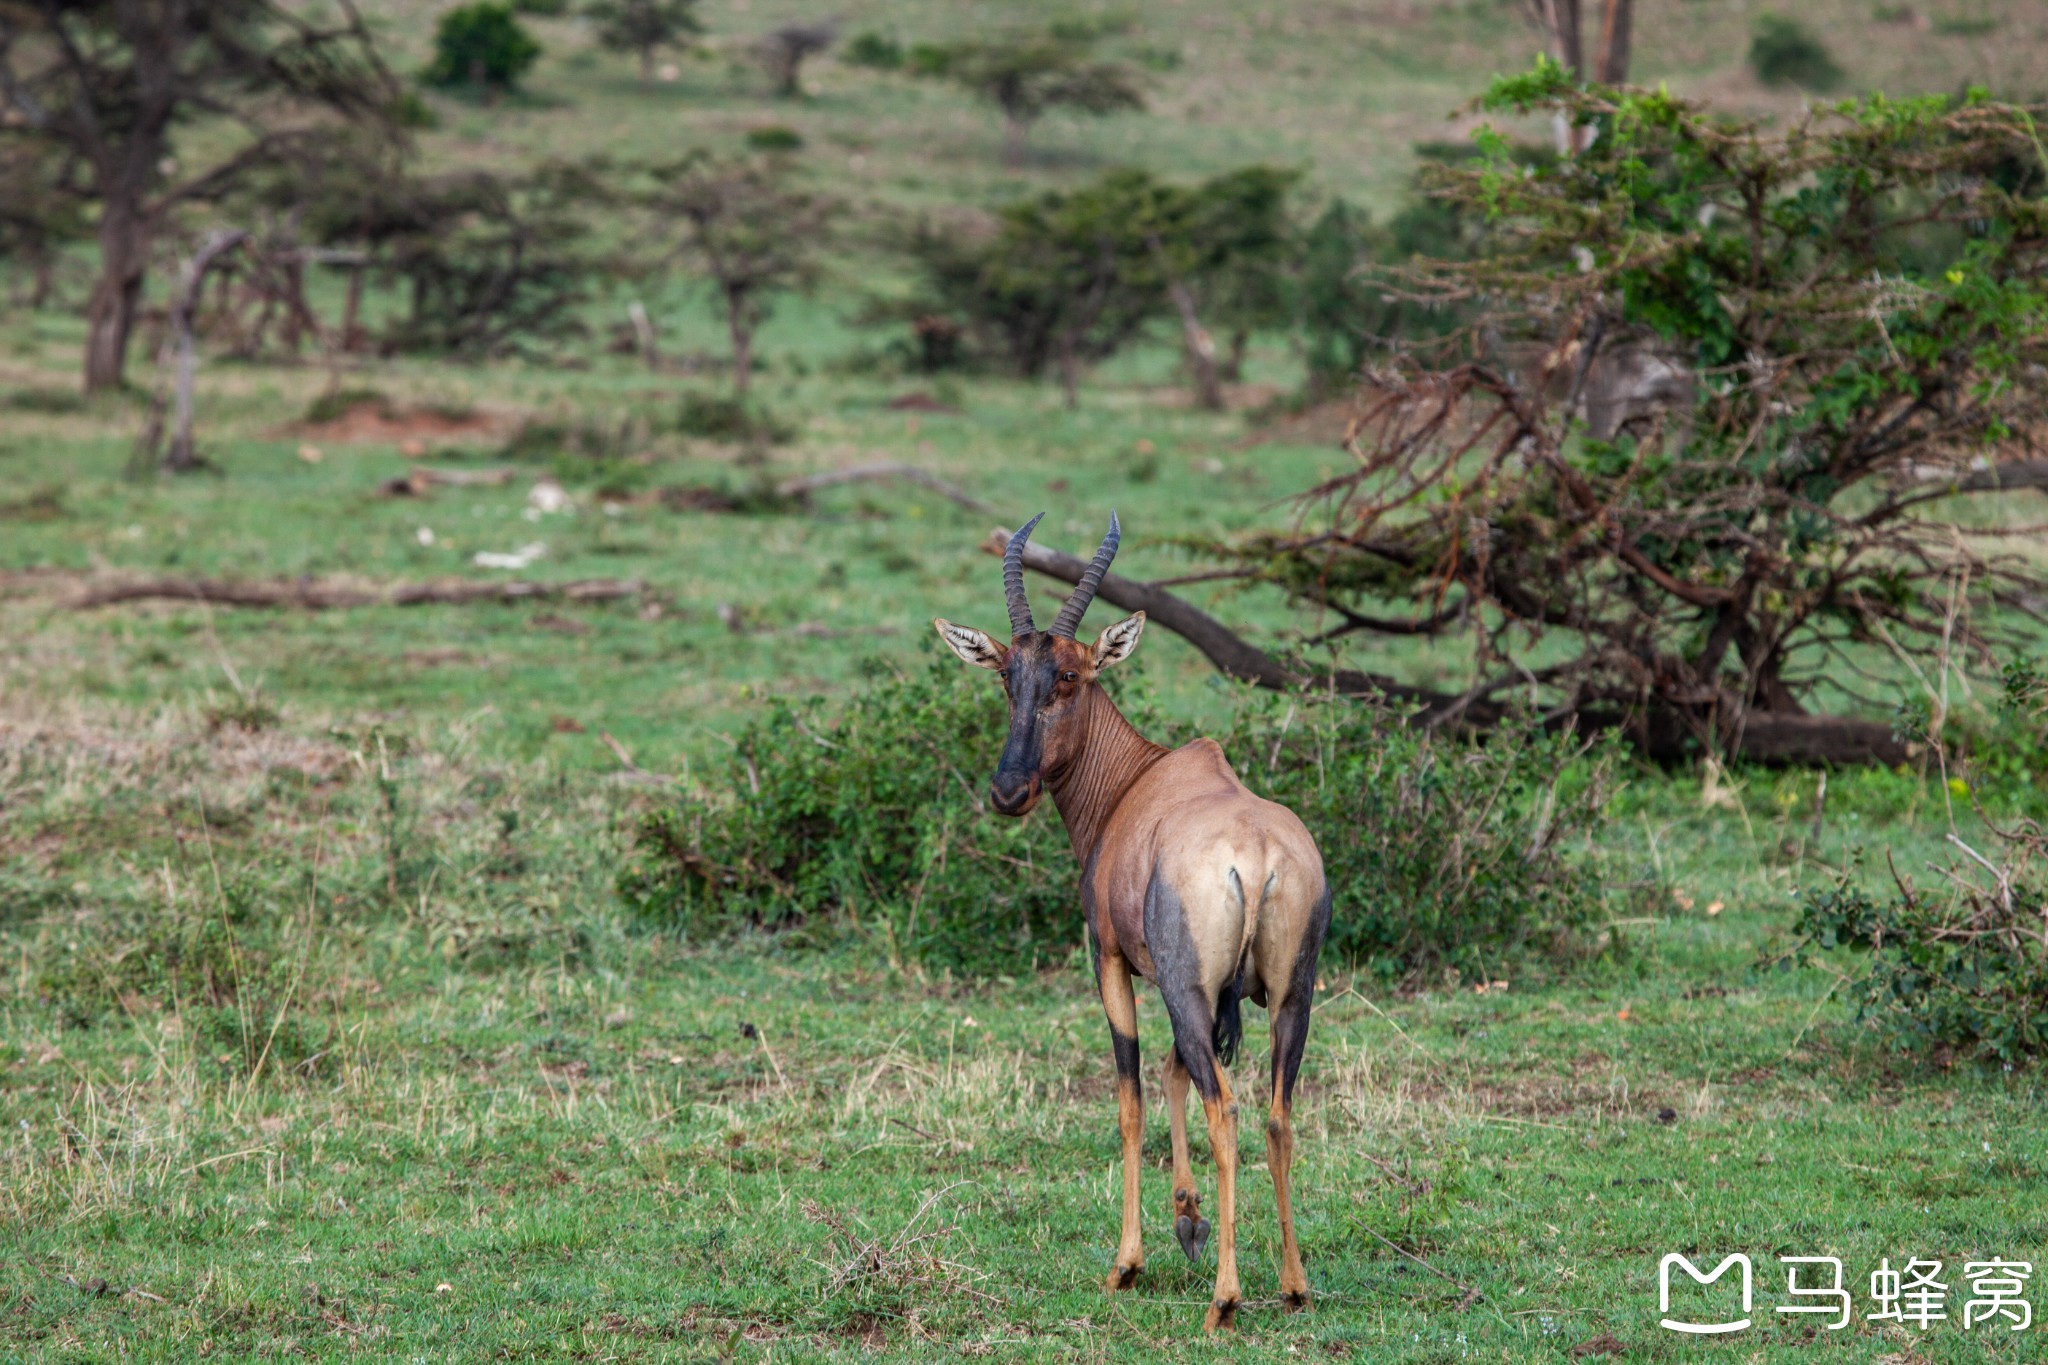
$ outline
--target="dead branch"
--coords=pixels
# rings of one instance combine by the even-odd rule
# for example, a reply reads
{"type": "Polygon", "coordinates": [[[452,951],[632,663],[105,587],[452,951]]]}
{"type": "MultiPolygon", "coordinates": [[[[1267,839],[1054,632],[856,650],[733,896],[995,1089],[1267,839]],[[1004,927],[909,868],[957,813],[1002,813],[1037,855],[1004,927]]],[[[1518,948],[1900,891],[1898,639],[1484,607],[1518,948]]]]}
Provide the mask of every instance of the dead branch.
{"type": "Polygon", "coordinates": [[[384,497],[426,496],[432,487],[473,487],[500,486],[510,483],[517,475],[517,471],[509,466],[477,470],[452,470],[415,466],[407,474],[390,479],[379,485],[378,494],[384,497]]]}
{"type": "MultiPolygon", "coordinates": [[[[1423,716],[1457,701],[1452,695],[1407,685],[1383,676],[1351,670],[1314,673],[1289,668],[1240,637],[1216,619],[1159,586],[1108,574],[1102,580],[1096,596],[1127,611],[1144,611],[1149,620],[1185,638],[1225,675],[1271,690],[1292,690],[1311,687],[1348,696],[1379,696],[1424,707],[1423,716]]],[[[1072,584],[1077,582],[1088,566],[1084,559],[1029,542],[1024,550],[1025,567],[1072,584]]],[[[998,528],[982,545],[983,550],[1000,559],[1012,532],[998,528]]]]}
{"type": "Polygon", "coordinates": [[[112,585],[90,590],[65,605],[73,611],[147,600],[185,601],[237,607],[319,610],[380,606],[542,601],[597,602],[639,597],[646,589],[640,580],[592,579],[555,582],[520,580],[501,582],[453,580],[391,585],[380,588],[354,588],[321,583],[310,578],[270,583],[199,579],[161,578],[112,585]]]}
{"type": "MultiPolygon", "coordinates": [[[[2031,489],[2048,494],[2048,459],[2005,463],[1974,470],[1952,481],[1947,490],[1956,493],[1966,493],[2031,489]]],[[[1922,476],[1929,481],[1951,477],[1949,470],[1933,470],[1922,476]]]]}
{"type": "MultiPolygon", "coordinates": [[[[1288,668],[1204,612],[1155,584],[1135,581],[1112,573],[1104,576],[1096,596],[1127,611],[1144,611],[1148,619],[1189,641],[1224,674],[1269,691],[1314,689],[1352,697],[1377,697],[1417,707],[1409,722],[1429,727],[1451,722],[1481,729],[1497,724],[1508,712],[1497,704],[1408,685],[1383,676],[1349,669],[1317,673],[1288,668]]],[[[1744,717],[1741,732],[1730,740],[1730,750],[1748,760],[1768,765],[1901,763],[1912,754],[1886,723],[1823,715],[1753,712],[1744,717]]],[[[1693,732],[1673,716],[1589,711],[1559,718],[1556,723],[1584,731],[1619,730],[1647,757],[1665,763],[1691,757],[1693,732]]],[[[1080,558],[1032,542],[1025,547],[1025,567],[1070,584],[1078,581],[1088,565],[1080,558]]],[[[984,551],[1000,558],[1011,533],[998,528],[982,543],[984,551]]]]}
{"type": "Polygon", "coordinates": [[[817,491],[852,483],[897,480],[911,483],[936,493],[968,511],[983,515],[992,514],[993,508],[963,489],[919,467],[894,461],[883,461],[822,472],[788,479],[777,486],[777,492],[785,498],[802,499],[817,491]]]}

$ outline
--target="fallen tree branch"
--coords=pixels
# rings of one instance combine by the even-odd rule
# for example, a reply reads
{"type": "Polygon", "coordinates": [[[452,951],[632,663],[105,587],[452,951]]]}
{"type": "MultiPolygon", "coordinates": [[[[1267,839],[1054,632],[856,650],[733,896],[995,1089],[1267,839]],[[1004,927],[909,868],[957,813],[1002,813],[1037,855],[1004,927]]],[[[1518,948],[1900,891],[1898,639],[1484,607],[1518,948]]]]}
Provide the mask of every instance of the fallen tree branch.
{"type": "Polygon", "coordinates": [[[415,465],[407,477],[416,485],[461,487],[472,486],[501,486],[509,483],[516,477],[517,471],[509,466],[474,470],[450,470],[415,465]]]}
{"type": "Polygon", "coordinates": [[[641,596],[646,586],[640,580],[590,579],[561,582],[444,580],[365,589],[322,584],[313,579],[242,583],[223,580],[162,578],[113,585],[89,590],[65,605],[74,611],[138,601],[157,600],[202,602],[214,605],[259,608],[339,609],[372,606],[399,606],[555,600],[575,602],[609,601],[641,596]]]}
{"type": "Polygon", "coordinates": [[[969,511],[985,515],[994,512],[990,506],[959,487],[919,467],[899,462],[884,461],[821,472],[785,480],[777,486],[777,492],[785,498],[804,498],[819,490],[851,483],[890,480],[899,480],[915,484],[940,495],[969,511]]]}
{"type": "Polygon", "coordinates": [[[516,470],[507,466],[476,470],[449,470],[415,465],[407,474],[389,479],[379,486],[378,494],[388,497],[425,496],[435,486],[458,487],[500,486],[510,483],[516,476],[516,470]]]}
{"type": "MultiPolygon", "coordinates": [[[[1419,704],[1427,709],[1450,706],[1459,699],[1451,695],[1409,685],[1378,675],[1348,669],[1312,674],[1289,669],[1196,607],[1154,584],[1139,582],[1111,573],[1102,578],[1096,596],[1128,611],[1145,611],[1149,620],[1185,638],[1226,675],[1273,691],[1312,687],[1350,696],[1383,696],[1391,700],[1419,704]]],[[[1028,542],[1024,550],[1025,567],[1072,584],[1077,582],[1088,566],[1081,558],[1028,542]]],[[[984,551],[1000,558],[1012,532],[997,529],[982,545],[984,551]]]]}
{"type": "MultiPolygon", "coordinates": [[[[2034,460],[1994,465],[1981,469],[1973,470],[1954,481],[1950,491],[1960,493],[2033,489],[2048,494],[2048,460],[2034,460]]],[[[1929,481],[1946,476],[1938,473],[1930,477],[1929,481]]]]}
{"type": "MultiPolygon", "coordinates": [[[[1268,690],[1316,689],[1345,696],[1380,697],[1417,707],[1409,722],[1429,728],[1449,722],[1485,728],[1508,714],[1500,705],[1400,683],[1384,676],[1352,670],[1308,673],[1288,668],[1204,612],[1157,585],[1112,575],[1104,575],[1096,596],[1127,611],[1145,611],[1147,619],[1187,639],[1223,674],[1268,690]]],[[[1844,764],[1895,764],[1910,760],[1911,752],[1886,723],[1833,716],[1751,711],[1726,741],[1732,754],[1764,765],[1844,764]]],[[[1681,761],[1696,754],[1694,732],[1683,717],[1663,712],[1648,717],[1587,710],[1558,722],[1582,730],[1620,729],[1648,758],[1661,762],[1681,761]]],[[[1025,567],[1071,584],[1088,568],[1086,560],[1029,542],[1024,551],[1025,567]]],[[[984,551],[1000,558],[1011,533],[1000,529],[983,542],[984,551]]]]}

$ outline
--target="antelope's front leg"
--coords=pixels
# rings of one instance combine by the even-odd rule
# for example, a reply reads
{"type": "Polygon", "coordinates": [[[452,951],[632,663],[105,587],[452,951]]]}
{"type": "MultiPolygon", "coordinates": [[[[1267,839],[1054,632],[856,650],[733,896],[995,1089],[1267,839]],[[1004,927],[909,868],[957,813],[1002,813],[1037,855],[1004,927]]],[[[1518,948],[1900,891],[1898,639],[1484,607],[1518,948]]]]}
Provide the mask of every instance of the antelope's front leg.
{"type": "Polygon", "coordinates": [[[1098,959],[1098,986],[1110,1029],[1117,1076],[1118,1116],[1122,1147],[1123,1195],[1122,1232],[1114,1266],[1107,1278],[1106,1288],[1112,1292],[1132,1287],[1144,1266],[1139,1209],[1139,1182],[1144,1120],[1140,1077],[1135,998],[1128,964],[1118,955],[1098,959]]]}

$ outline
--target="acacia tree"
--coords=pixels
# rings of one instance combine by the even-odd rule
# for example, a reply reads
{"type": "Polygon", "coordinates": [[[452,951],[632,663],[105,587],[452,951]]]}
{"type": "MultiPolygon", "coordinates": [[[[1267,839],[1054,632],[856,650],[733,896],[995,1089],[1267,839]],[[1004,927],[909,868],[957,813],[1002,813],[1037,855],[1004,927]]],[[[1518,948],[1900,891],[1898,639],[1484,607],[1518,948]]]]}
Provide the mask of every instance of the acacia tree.
{"type": "Polygon", "coordinates": [[[1195,379],[1198,404],[1213,411],[1224,408],[1222,381],[1237,378],[1251,331],[1284,317],[1283,280],[1291,234],[1286,199],[1299,173],[1279,168],[1252,165],[1189,187],[1155,184],[1146,200],[1137,225],[1181,326],[1185,354],[1195,379]],[[1231,346],[1221,355],[1204,317],[1232,328],[1231,346]]]}
{"type": "Polygon", "coordinates": [[[28,306],[40,310],[54,292],[57,269],[66,245],[86,235],[89,228],[77,182],[78,161],[57,145],[37,139],[0,137],[0,262],[17,263],[29,272],[28,306]]]}
{"type": "Polygon", "coordinates": [[[786,98],[796,98],[802,94],[801,70],[805,61],[830,49],[838,39],[839,22],[835,19],[816,22],[797,22],[781,25],[762,38],[757,49],[760,59],[774,82],[777,95],[786,98]]]}
{"type": "Polygon", "coordinates": [[[6,0],[0,11],[0,138],[33,137],[61,147],[81,163],[84,193],[96,202],[100,273],[89,303],[84,378],[88,391],[122,384],[129,344],[148,269],[152,243],[179,207],[220,197],[247,173],[335,118],[364,123],[388,123],[398,91],[349,0],[339,0],[339,22],[317,26],[276,0],[6,0]],[[204,137],[180,137],[187,128],[204,131],[204,137]]]}
{"type": "Polygon", "coordinates": [[[697,0],[592,0],[583,12],[594,21],[599,42],[609,50],[638,54],[642,83],[653,81],[657,51],[664,47],[685,47],[691,37],[703,31],[695,12],[697,0]]]}
{"type": "Polygon", "coordinates": [[[1056,34],[1031,34],[963,42],[931,49],[923,69],[961,86],[1000,109],[1005,121],[1004,163],[1015,168],[1022,163],[1030,127],[1054,107],[1097,116],[1144,108],[1143,95],[1133,70],[1120,62],[1094,60],[1088,40],[1056,34]]]}
{"type": "Polygon", "coordinates": [[[669,246],[668,260],[684,259],[710,281],[732,343],[735,395],[744,401],[751,378],[754,336],[778,294],[810,289],[820,277],[819,252],[829,238],[835,204],[789,185],[784,171],[763,160],[723,160],[701,151],[652,171],[652,186],[641,196],[659,231],[681,227],[681,239],[669,246]]]}
{"type": "Polygon", "coordinates": [[[1846,103],[1779,132],[1735,124],[1665,94],[1591,85],[1546,61],[1533,74],[1496,83],[1487,109],[1560,114],[1572,129],[1598,130],[1578,159],[1548,167],[1518,167],[1490,135],[1485,163],[1443,171],[1443,191],[1488,215],[1491,251],[1472,260],[1421,265],[1384,283],[1438,302],[1482,305],[1488,323],[1544,340],[1545,372],[1528,384],[1470,358],[1478,348],[1391,362],[1371,375],[1350,445],[1357,467],[1306,491],[1290,524],[1217,548],[1247,575],[1279,584],[1327,626],[1316,642],[1420,634],[1472,641],[1471,686],[1438,694],[1339,669],[1339,688],[1410,698],[1429,722],[1490,722],[1516,697],[1557,722],[1624,726],[1653,754],[1725,751],[1762,759],[1900,760],[1908,750],[1887,722],[1841,714],[1857,701],[1884,706],[1881,672],[1898,653],[1944,649],[1987,663],[2048,589],[2038,562],[2012,549],[2014,532],[1951,501],[1957,494],[2032,482],[2038,461],[2009,462],[2048,415],[2048,397],[2033,378],[2048,361],[2048,217],[2033,111],[1973,97],[1846,103]],[[1579,416],[1579,391],[1601,353],[1647,336],[1687,357],[1699,370],[1690,408],[1653,414],[1597,441],[1579,416]]]}

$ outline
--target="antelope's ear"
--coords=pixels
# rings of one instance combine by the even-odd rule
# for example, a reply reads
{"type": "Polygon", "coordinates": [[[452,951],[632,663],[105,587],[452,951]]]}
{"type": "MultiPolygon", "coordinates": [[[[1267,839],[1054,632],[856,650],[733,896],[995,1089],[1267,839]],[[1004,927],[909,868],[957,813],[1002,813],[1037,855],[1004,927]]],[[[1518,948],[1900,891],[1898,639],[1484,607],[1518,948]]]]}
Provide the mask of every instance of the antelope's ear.
{"type": "Polygon", "coordinates": [[[933,624],[942,638],[958,657],[968,664],[991,670],[1001,670],[1009,650],[980,631],[935,617],[933,624]]]}
{"type": "Polygon", "coordinates": [[[1141,611],[1104,629],[1093,646],[1093,663],[1098,672],[1128,657],[1134,650],[1145,623],[1145,613],[1141,611]]]}

